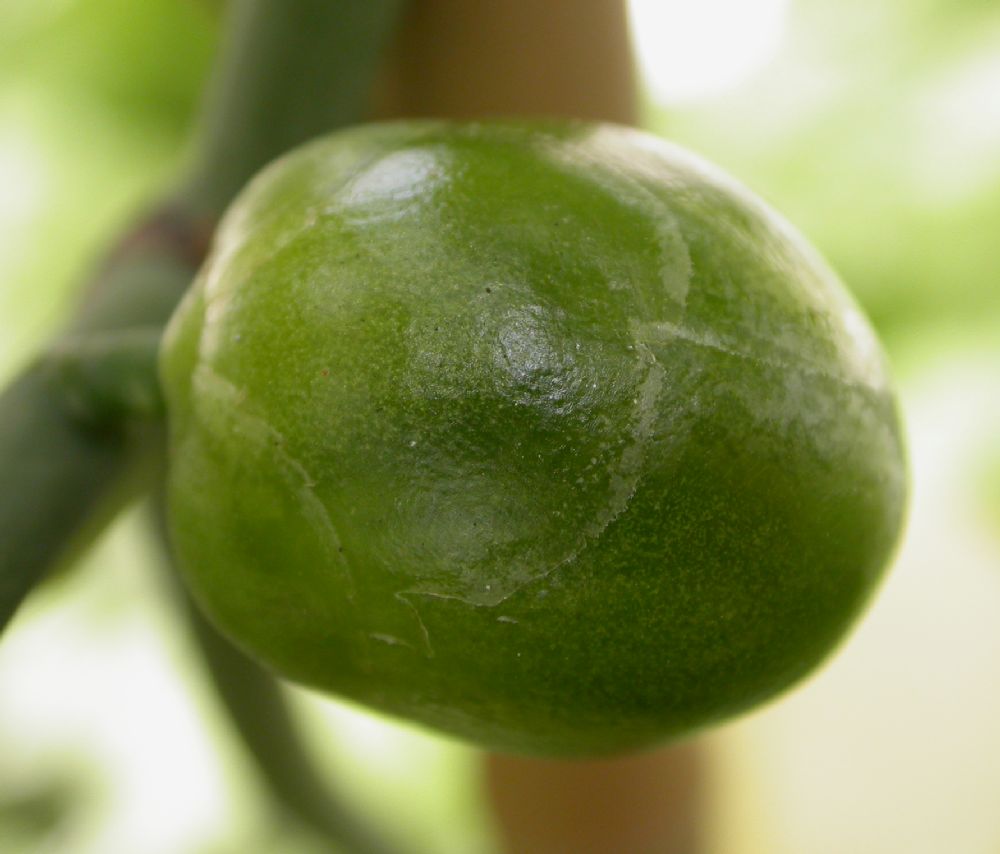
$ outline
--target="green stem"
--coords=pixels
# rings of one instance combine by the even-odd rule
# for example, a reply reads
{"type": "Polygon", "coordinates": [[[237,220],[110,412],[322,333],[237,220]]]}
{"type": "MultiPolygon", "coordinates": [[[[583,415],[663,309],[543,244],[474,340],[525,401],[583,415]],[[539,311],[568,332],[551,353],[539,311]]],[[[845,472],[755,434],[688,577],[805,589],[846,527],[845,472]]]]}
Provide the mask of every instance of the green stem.
{"type": "Polygon", "coordinates": [[[187,600],[186,610],[192,630],[218,696],[273,796],[289,814],[322,837],[354,854],[390,854],[394,849],[361,821],[337,796],[309,759],[308,749],[302,742],[282,691],[276,680],[227,641],[207,622],[193,603],[187,600]]]}
{"type": "Polygon", "coordinates": [[[108,499],[124,468],[123,436],[81,431],[64,405],[48,369],[35,364],[0,395],[0,458],[3,462],[3,484],[0,495],[0,631],[4,628],[27,593],[64,553],[82,529],[95,508],[108,499]]]}
{"type": "MultiPolygon", "coordinates": [[[[205,618],[175,574],[171,578],[178,589],[186,621],[198,648],[216,694],[276,801],[288,814],[325,840],[355,854],[389,854],[395,850],[372,828],[365,825],[335,793],[310,760],[308,749],[299,736],[291,710],[277,680],[223,637],[205,618]]],[[[166,530],[163,507],[160,503],[156,509],[157,533],[168,568],[173,566],[166,530]]]]}
{"type": "MultiPolygon", "coordinates": [[[[143,464],[162,443],[158,425],[131,423],[126,417],[100,422],[81,411],[80,401],[95,393],[96,386],[67,389],[64,358],[43,354],[0,394],[0,593],[0,632],[28,593],[59,561],[71,558],[135,492],[143,470],[143,464]]],[[[142,246],[123,255],[106,282],[105,292],[112,293],[127,282],[132,294],[141,295],[123,303],[120,314],[107,312],[105,327],[147,322],[169,290],[175,301],[187,286],[193,272],[190,266],[163,256],[161,248],[142,246]]],[[[89,328],[85,312],[77,321],[78,331],[89,328]]],[[[149,371],[148,351],[141,358],[149,371]]]]}
{"type": "Polygon", "coordinates": [[[122,425],[157,403],[147,392],[156,385],[155,366],[145,343],[131,351],[135,363],[127,365],[128,347],[108,354],[107,341],[155,336],[165,325],[203,257],[212,224],[240,188],[262,164],[314,134],[361,120],[381,49],[398,16],[403,0],[241,0],[231,3],[231,21],[200,129],[196,132],[194,166],[168,204],[125,239],[92,284],[68,328],[74,359],[56,358],[63,381],[53,381],[53,360],[45,357],[24,372],[0,397],[0,627],[0,631],[29,591],[72,546],[118,508],[124,479],[153,454],[162,452],[153,442],[138,441],[122,425]],[[89,367],[81,361],[88,350],[96,361],[89,367]]]}
{"type": "Polygon", "coordinates": [[[158,419],[164,416],[164,403],[157,377],[157,364],[161,330],[156,326],[138,327],[110,331],[77,339],[67,336],[51,348],[46,357],[47,362],[63,391],[63,396],[78,420],[98,428],[108,424],[119,424],[129,419],[158,419]]]}
{"type": "MultiPolygon", "coordinates": [[[[238,190],[263,164],[312,135],[361,120],[380,54],[402,5],[402,0],[243,0],[231,3],[232,21],[196,140],[193,167],[168,204],[126,238],[89,288],[65,335],[0,396],[0,631],[28,593],[72,547],[120,507],[132,475],[156,464],[163,455],[162,430],[156,420],[154,343],[189,284],[205,252],[212,225],[238,190]]],[[[285,809],[328,839],[362,854],[389,850],[333,797],[309,762],[281,693],[273,679],[219,636],[191,606],[189,617],[220,696],[273,793],[285,809]]]]}
{"type": "Polygon", "coordinates": [[[200,210],[218,214],[253,174],[276,156],[322,132],[361,121],[366,112],[372,83],[385,47],[398,20],[404,0],[245,0],[234,4],[226,45],[205,109],[204,118],[196,148],[198,154],[181,197],[200,210]]]}

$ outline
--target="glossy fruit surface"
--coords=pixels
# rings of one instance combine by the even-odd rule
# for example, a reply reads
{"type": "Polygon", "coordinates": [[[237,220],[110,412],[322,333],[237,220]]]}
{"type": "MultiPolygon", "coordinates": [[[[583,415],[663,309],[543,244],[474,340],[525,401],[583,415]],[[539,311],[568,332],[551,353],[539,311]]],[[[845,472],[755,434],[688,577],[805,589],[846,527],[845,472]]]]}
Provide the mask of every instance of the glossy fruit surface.
{"type": "Polygon", "coordinates": [[[174,542],[191,588],[212,619],[245,650],[296,681],[499,748],[540,753],[597,755],[651,744],[751,707],[805,675],[833,647],[865,603],[896,541],[906,492],[897,413],[880,350],[864,318],[834,276],[787,224],[737,184],[684,150],[630,129],[584,124],[455,124],[424,122],[358,127],[312,143],[266,168],[228,212],[212,256],[168,330],[161,362],[171,421],[170,504],[174,542]]]}

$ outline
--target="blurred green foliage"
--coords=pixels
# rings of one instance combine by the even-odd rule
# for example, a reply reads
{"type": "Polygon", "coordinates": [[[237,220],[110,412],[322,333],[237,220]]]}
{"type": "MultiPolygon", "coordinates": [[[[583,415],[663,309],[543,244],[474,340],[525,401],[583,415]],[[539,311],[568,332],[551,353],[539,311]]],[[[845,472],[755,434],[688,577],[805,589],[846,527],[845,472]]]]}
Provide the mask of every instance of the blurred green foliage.
{"type": "Polygon", "coordinates": [[[80,99],[100,102],[110,113],[126,113],[131,124],[175,129],[187,122],[213,48],[214,19],[192,0],[144,0],[143,4],[121,0],[6,0],[2,13],[9,21],[0,30],[0,78],[27,80],[69,101],[80,99]]]}
{"type": "Polygon", "coordinates": [[[6,0],[0,6],[0,267],[0,378],[9,375],[14,363],[67,311],[68,297],[86,267],[127,220],[174,171],[183,155],[183,144],[217,40],[217,15],[192,0],[6,0]]]}
{"type": "Polygon", "coordinates": [[[921,360],[955,338],[999,336],[1000,328],[1000,4],[943,0],[840,0],[800,0],[792,5],[788,30],[780,54],[744,86],[721,97],[674,109],[651,108],[650,121],[662,133],[707,155],[766,197],[819,246],[868,310],[890,346],[921,360]]]}
{"type": "Polygon", "coordinates": [[[67,780],[53,780],[43,787],[14,794],[3,793],[0,797],[0,851],[32,851],[42,840],[51,841],[71,817],[75,807],[84,795],[78,786],[67,780]]]}
{"type": "Polygon", "coordinates": [[[984,513],[985,527],[994,533],[996,537],[1000,538],[1000,447],[995,446],[987,451],[985,463],[975,474],[980,493],[981,503],[984,513]]]}
{"type": "MultiPolygon", "coordinates": [[[[751,80],[731,93],[689,106],[651,109],[648,123],[666,135],[707,155],[762,194],[822,248],[892,344],[936,340],[943,335],[996,334],[1000,308],[1000,117],[1000,5],[982,0],[892,0],[888,2],[800,0],[793,5],[781,54],[751,80]]],[[[6,0],[0,7],[0,175],[6,184],[0,222],[8,232],[0,243],[0,367],[56,319],[81,266],[178,164],[184,139],[218,35],[218,4],[186,0],[6,0]]]]}

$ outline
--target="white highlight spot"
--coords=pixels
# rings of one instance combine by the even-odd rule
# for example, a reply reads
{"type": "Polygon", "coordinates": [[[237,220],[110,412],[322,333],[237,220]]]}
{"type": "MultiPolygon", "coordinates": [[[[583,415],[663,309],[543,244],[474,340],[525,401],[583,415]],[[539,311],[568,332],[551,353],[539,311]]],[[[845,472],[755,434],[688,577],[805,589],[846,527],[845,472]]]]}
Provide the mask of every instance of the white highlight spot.
{"type": "Polygon", "coordinates": [[[662,103],[678,103],[700,100],[732,89],[766,64],[776,53],[784,34],[787,15],[788,0],[629,0],[632,34],[642,74],[655,99],[662,103]]]}

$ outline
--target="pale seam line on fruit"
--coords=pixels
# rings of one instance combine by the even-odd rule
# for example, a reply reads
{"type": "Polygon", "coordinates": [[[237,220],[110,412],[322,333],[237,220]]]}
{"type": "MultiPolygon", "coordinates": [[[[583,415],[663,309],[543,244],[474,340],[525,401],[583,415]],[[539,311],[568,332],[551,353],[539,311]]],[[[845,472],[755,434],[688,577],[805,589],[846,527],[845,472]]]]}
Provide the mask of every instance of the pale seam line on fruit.
{"type": "Polygon", "coordinates": [[[319,533],[325,550],[332,558],[331,565],[344,567],[343,574],[348,586],[347,595],[350,600],[354,598],[355,584],[347,556],[343,551],[341,539],[328,510],[315,491],[316,482],[302,463],[287,451],[285,437],[262,416],[245,412],[246,395],[232,382],[209,364],[202,362],[196,368],[194,382],[206,383],[218,394],[227,398],[229,403],[228,409],[233,419],[244,428],[246,436],[256,442],[260,451],[265,451],[265,455],[272,454],[280,461],[290,485],[298,496],[305,512],[305,517],[319,533]]]}
{"type": "Polygon", "coordinates": [[[707,334],[694,332],[690,329],[667,321],[653,321],[636,324],[636,335],[649,344],[666,344],[679,340],[697,347],[708,349],[750,363],[785,370],[808,376],[820,377],[842,387],[858,391],[882,391],[878,386],[855,382],[803,362],[798,363],[750,353],[738,350],[707,334]]]}
{"type": "MultiPolygon", "coordinates": [[[[612,474],[608,506],[589,523],[575,540],[568,553],[548,567],[513,585],[511,589],[492,602],[483,602],[460,595],[413,588],[400,595],[426,596],[430,598],[456,600],[477,608],[496,608],[527,585],[545,579],[559,569],[575,560],[592,542],[596,541],[627,508],[636,493],[641,475],[641,466],[655,421],[656,401],[661,393],[666,373],[651,348],[637,336],[632,328],[634,346],[648,357],[646,376],[636,397],[636,425],[632,431],[633,441],[620,455],[616,472],[612,474]]],[[[672,213],[663,201],[628,173],[617,170],[628,183],[662,212],[663,216],[656,219],[670,224],[666,229],[660,228],[660,246],[664,259],[668,258],[667,246],[682,251],[684,279],[683,291],[679,301],[676,294],[672,294],[683,317],[693,268],[687,243],[672,213]]],[[[643,294],[633,287],[633,291],[640,306],[648,311],[643,294]]],[[[661,270],[666,285],[668,264],[665,260],[661,270]]]]}
{"type": "MultiPolygon", "coordinates": [[[[416,606],[407,598],[407,594],[413,591],[405,591],[394,594],[394,598],[404,604],[412,613],[415,618],[420,629],[423,649],[425,657],[430,658],[434,657],[433,647],[430,640],[429,632],[416,606]]],[[[408,644],[407,645],[412,648],[412,645],[408,644]]]]}
{"type": "MultiPolygon", "coordinates": [[[[245,397],[238,387],[212,367],[204,363],[199,365],[198,372],[234,403],[229,412],[248,429],[247,435],[280,460],[287,471],[293,472],[300,484],[291,482],[302,503],[306,517],[320,533],[320,539],[334,566],[343,565],[348,586],[346,593],[349,600],[354,600],[356,587],[347,556],[341,547],[341,539],[329,511],[315,492],[316,483],[304,465],[287,451],[284,436],[263,417],[248,413],[239,408],[245,403],[245,397]]],[[[402,594],[396,594],[396,598],[412,613],[419,627],[423,651],[427,658],[434,657],[428,631],[416,607],[402,594]]],[[[415,649],[413,644],[386,633],[368,633],[365,637],[385,643],[415,649]]]]}
{"type": "Polygon", "coordinates": [[[657,219],[657,232],[661,257],[660,276],[664,287],[678,305],[679,309],[677,324],[682,323],[686,314],[688,297],[693,273],[693,266],[688,245],[677,220],[669,206],[633,176],[620,172],[635,190],[649,200],[652,207],[661,213],[662,219],[657,219]],[[676,239],[676,246],[682,253],[678,272],[682,273],[682,283],[679,288],[671,285],[677,277],[669,274],[675,271],[668,250],[672,245],[672,238],[676,239]]]}
{"type": "MultiPolygon", "coordinates": [[[[546,578],[562,567],[571,563],[592,543],[598,540],[630,504],[635,495],[642,476],[642,465],[655,423],[657,401],[661,395],[666,374],[655,353],[640,336],[633,319],[629,327],[636,350],[647,363],[646,375],[635,398],[635,419],[631,442],[620,454],[617,465],[610,478],[608,503],[604,511],[596,515],[584,529],[569,553],[544,571],[517,586],[492,606],[500,604],[527,584],[546,578]]],[[[584,159],[596,167],[590,177],[600,186],[620,199],[617,189],[601,178],[602,169],[610,170],[616,178],[625,182],[634,193],[646,202],[626,197],[624,204],[644,215],[652,208],[661,260],[660,282],[678,309],[678,324],[684,319],[693,271],[693,266],[687,241],[670,206],[626,168],[618,165],[613,159],[599,156],[603,140],[595,133],[587,137],[584,145],[573,145],[575,159],[584,159]],[[590,150],[596,140],[597,152],[590,150]]],[[[631,281],[633,295],[644,314],[651,315],[647,295],[631,281]]],[[[554,153],[561,159],[561,152],[554,148],[554,153]]]]}
{"type": "MultiPolygon", "coordinates": [[[[683,324],[693,275],[693,265],[687,240],[670,205],[627,168],[612,157],[602,158],[600,153],[605,144],[602,128],[588,135],[583,151],[588,159],[596,164],[595,175],[599,175],[602,167],[609,170],[644,201],[626,197],[625,204],[643,214],[653,210],[660,260],[660,283],[678,307],[677,325],[683,324]],[[594,146],[598,149],[593,154],[588,148],[594,146]]],[[[661,395],[666,374],[655,353],[640,334],[635,319],[629,321],[629,330],[637,353],[647,361],[646,376],[635,399],[635,425],[632,431],[633,442],[620,454],[616,470],[611,477],[611,501],[604,519],[594,527],[595,519],[585,531],[583,544],[560,564],[570,563],[592,541],[597,540],[631,503],[642,475],[642,465],[655,423],[657,403],[661,395]]],[[[637,283],[630,282],[633,295],[643,316],[659,313],[650,308],[647,295],[637,283]]]]}
{"type": "MultiPolygon", "coordinates": [[[[307,209],[305,220],[289,232],[282,235],[268,253],[257,259],[248,269],[238,271],[240,281],[245,281],[253,277],[297,239],[315,228],[320,219],[320,210],[316,205],[307,209]]],[[[215,272],[217,266],[224,261],[228,265],[237,262],[240,251],[246,244],[246,237],[238,242],[234,241],[234,245],[226,254],[209,265],[209,272],[204,285],[206,309],[206,317],[216,302],[228,299],[233,288],[220,292],[216,284],[225,274],[221,272],[215,272]]]]}
{"type": "Polygon", "coordinates": [[[583,551],[599,539],[626,509],[636,494],[642,475],[642,462],[655,425],[656,402],[661,394],[666,373],[651,349],[638,341],[639,350],[648,355],[647,372],[636,398],[638,418],[632,433],[633,442],[624,450],[619,458],[618,471],[612,475],[611,495],[604,511],[596,515],[575,540],[568,553],[547,568],[512,586],[510,590],[493,602],[484,603],[459,595],[414,588],[396,596],[402,600],[405,594],[445,600],[456,600],[477,608],[496,608],[529,584],[543,580],[578,558],[583,551]]]}
{"type": "MultiPolygon", "coordinates": [[[[455,599],[477,607],[497,607],[526,585],[545,578],[577,558],[590,543],[598,539],[625,510],[634,496],[641,478],[641,465],[655,420],[656,401],[661,393],[665,372],[651,349],[642,341],[635,339],[640,352],[646,354],[649,360],[646,376],[636,398],[638,413],[637,422],[632,432],[634,440],[620,455],[616,472],[611,476],[611,493],[607,508],[586,526],[568,553],[548,568],[515,585],[495,602],[483,603],[458,595],[415,589],[406,592],[440,599],[455,599]]],[[[666,203],[626,169],[598,156],[585,146],[571,145],[575,156],[569,162],[585,159],[597,168],[588,177],[618,199],[617,189],[601,178],[601,170],[610,170],[647,203],[627,198],[624,204],[643,215],[653,208],[661,260],[660,272],[662,284],[679,311],[679,321],[684,317],[693,269],[688,245],[673,212],[666,203]],[[670,274],[679,271],[681,276],[670,274]]],[[[634,284],[632,289],[641,308],[651,314],[645,296],[634,284]]],[[[558,161],[564,161],[565,145],[550,147],[550,152],[558,161]]]]}
{"type": "Polygon", "coordinates": [[[642,474],[642,463],[654,428],[657,402],[662,392],[665,373],[652,351],[641,342],[637,342],[641,352],[648,356],[646,376],[638,391],[635,401],[637,415],[632,433],[632,442],[622,451],[615,470],[611,476],[609,501],[605,511],[593,520],[584,531],[584,542],[577,551],[561,561],[560,565],[571,562],[586,547],[587,542],[597,540],[604,532],[627,508],[636,493],[642,474]]]}
{"type": "MultiPolygon", "coordinates": [[[[652,209],[661,261],[660,270],[661,284],[679,310],[677,321],[683,322],[693,273],[693,266],[687,241],[669,204],[652,190],[634,173],[632,163],[622,163],[615,150],[614,139],[609,141],[604,138],[610,133],[619,133],[619,128],[597,127],[582,140],[551,147],[550,151],[561,161],[569,160],[571,165],[580,160],[587,162],[593,169],[587,176],[617,200],[642,215],[652,209]],[[637,195],[646,201],[645,207],[641,201],[622,197],[614,183],[609,183],[601,173],[605,171],[611,172],[614,179],[624,182],[637,195]],[[680,249],[680,258],[671,258],[670,248],[680,249]],[[679,267],[680,277],[670,275],[674,266],[679,267]],[[566,148],[571,153],[567,159],[566,148]]],[[[633,291],[642,303],[642,297],[633,286],[633,291]]]]}
{"type": "Polygon", "coordinates": [[[368,636],[372,639],[390,646],[401,646],[412,650],[414,648],[412,644],[394,635],[376,632],[371,632],[368,636]]]}
{"type": "MultiPolygon", "coordinates": [[[[206,314],[216,299],[228,296],[228,294],[215,294],[211,285],[222,276],[214,270],[222,263],[230,264],[256,232],[270,223],[266,219],[235,235],[224,233],[218,247],[212,251],[212,262],[206,265],[208,272],[204,286],[206,314]]],[[[293,242],[316,227],[320,221],[335,217],[334,211],[318,203],[306,208],[304,220],[287,233],[283,233],[272,250],[246,270],[240,271],[240,278],[244,281],[253,276],[293,242]]],[[[356,163],[352,169],[347,171],[339,185],[327,188],[326,193],[330,196],[337,194],[353,180],[362,171],[367,169],[384,155],[379,154],[364,158],[356,163]]]]}

